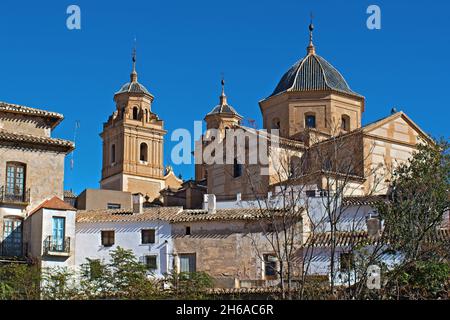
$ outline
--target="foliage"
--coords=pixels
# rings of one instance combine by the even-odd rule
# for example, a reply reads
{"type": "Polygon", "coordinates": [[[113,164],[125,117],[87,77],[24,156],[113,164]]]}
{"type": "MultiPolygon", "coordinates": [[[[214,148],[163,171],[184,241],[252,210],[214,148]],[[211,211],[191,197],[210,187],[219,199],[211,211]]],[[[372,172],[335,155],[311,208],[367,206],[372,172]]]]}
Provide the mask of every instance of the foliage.
{"type": "Polygon", "coordinates": [[[74,273],[66,267],[56,267],[54,268],[47,268],[43,270],[42,279],[42,298],[49,300],[65,300],[73,298],[77,295],[77,287],[75,281],[74,273]]]}
{"type": "Polygon", "coordinates": [[[450,158],[448,151],[449,143],[442,141],[436,144],[419,144],[418,149],[409,161],[398,166],[394,171],[390,187],[391,191],[390,202],[379,206],[378,210],[385,221],[393,249],[400,249],[405,254],[407,262],[417,259],[426,252],[425,242],[433,236],[436,229],[441,223],[445,212],[449,205],[450,158]]]}
{"type": "Polygon", "coordinates": [[[173,273],[168,276],[168,283],[171,289],[170,294],[173,298],[180,299],[206,299],[208,296],[207,289],[213,288],[213,280],[207,273],[203,272],[192,272],[190,273],[184,272],[180,273],[173,273]]]}
{"type": "Polygon", "coordinates": [[[3,264],[0,264],[0,300],[32,300],[39,299],[40,295],[40,282],[41,278],[39,269],[36,265],[32,265],[13,263],[7,263],[3,264]]]}

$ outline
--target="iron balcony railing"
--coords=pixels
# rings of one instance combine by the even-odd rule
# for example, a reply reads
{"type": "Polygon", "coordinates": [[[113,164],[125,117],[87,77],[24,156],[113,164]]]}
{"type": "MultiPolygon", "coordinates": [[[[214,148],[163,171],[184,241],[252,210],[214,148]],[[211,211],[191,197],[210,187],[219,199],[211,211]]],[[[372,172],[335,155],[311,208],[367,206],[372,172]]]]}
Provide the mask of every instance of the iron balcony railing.
{"type": "Polygon", "coordinates": [[[27,256],[28,254],[28,245],[29,244],[20,242],[16,243],[6,242],[8,241],[2,241],[4,242],[0,242],[0,257],[3,258],[23,258],[27,256]]]}
{"type": "Polygon", "coordinates": [[[3,186],[1,186],[0,189],[0,203],[21,203],[28,204],[30,201],[30,189],[24,190],[9,190],[3,186]]]}
{"type": "Polygon", "coordinates": [[[62,239],[56,239],[51,236],[48,236],[44,241],[44,254],[48,255],[55,254],[65,254],[63,253],[69,254],[70,252],[70,237],[66,237],[62,239]]]}

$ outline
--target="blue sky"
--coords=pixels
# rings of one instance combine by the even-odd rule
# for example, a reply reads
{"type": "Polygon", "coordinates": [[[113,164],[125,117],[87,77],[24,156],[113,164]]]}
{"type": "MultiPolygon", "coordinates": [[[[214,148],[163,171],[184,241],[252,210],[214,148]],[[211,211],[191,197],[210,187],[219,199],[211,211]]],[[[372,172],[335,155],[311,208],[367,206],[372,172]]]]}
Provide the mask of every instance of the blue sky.
{"type": "MultiPolygon", "coordinates": [[[[137,38],[139,80],[156,96],[153,109],[164,121],[168,133],[165,146],[165,165],[170,164],[170,133],[177,128],[193,129],[193,121],[202,119],[219,101],[221,72],[226,75],[228,100],[245,118],[254,119],[262,126],[258,101],[270,94],[285,71],[305,54],[308,38],[309,13],[314,11],[316,31],[314,36],[317,52],[335,66],[344,76],[352,89],[366,97],[366,110],[363,116],[363,124],[388,115],[393,106],[404,111],[425,131],[436,137],[448,137],[449,107],[448,102],[450,42],[449,1],[406,1],[356,0],[338,1],[328,0],[264,1],[211,0],[205,1],[154,1],[150,0],[112,1],[75,0],[71,1],[20,1],[2,0],[0,4],[0,69],[0,100],[60,112],[65,115],[65,119],[53,133],[55,137],[73,139],[75,122],[80,121],[74,157],[74,170],[70,169],[70,155],[66,162],[66,187],[78,192],[86,188],[97,188],[101,172],[101,140],[99,136],[103,123],[114,110],[113,95],[129,78],[133,38],[137,38]],[[66,27],[66,9],[71,3],[81,7],[81,30],[70,31],[66,27]],[[381,7],[382,30],[368,30],[366,9],[371,3],[381,7]]],[[[188,179],[194,176],[193,166],[175,166],[175,172],[188,179]]]]}

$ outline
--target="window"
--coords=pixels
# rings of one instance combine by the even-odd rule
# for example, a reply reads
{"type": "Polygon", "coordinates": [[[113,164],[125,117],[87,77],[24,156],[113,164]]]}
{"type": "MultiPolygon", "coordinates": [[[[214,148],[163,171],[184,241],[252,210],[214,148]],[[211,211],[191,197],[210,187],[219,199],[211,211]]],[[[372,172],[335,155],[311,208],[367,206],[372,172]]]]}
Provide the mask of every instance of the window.
{"type": "Polygon", "coordinates": [[[65,218],[63,217],[52,217],[52,232],[51,251],[61,252],[65,252],[64,248],[65,226],[65,218]]]}
{"type": "Polygon", "coordinates": [[[158,269],[157,262],[157,255],[147,255],[149,256],[145,256],[145,264],[149,270],[154,270],[158,269]]]}
{"type": "Polygon", "coordinates": [[[155,230],[153,229],[144,229],[146,230],[141,230],[141,243],[144,244],[151,244],[155,243],[155,230]]]}
{"type": "Polygon", "coordinates": [[[146,143],[141,143],[140,146],[140,161],[148,162],[148,147],[146,143]]]}
{"type": "Polygon", "coordinates": [[[111,147],[111,162],[112,164],[116,162],[116,148],[115,144],[112,144],[111,147]]]}
{"type": "Polygon", "coordinates": [[[306,115],[305,118],[305,127],[310,128],[316,128],[316,120],[315,115],[306,115]]]}
{"type": "Polygon", "coordinates": [[[236,158],[234,159],[233,172],[233,177],[236,178],[241,176],[242,174],[242,164],[238,163],[238,159],[236,158]]]}
{"type": "Polygon", "coordinates": [[[196,272],[196,255],[194,254],[180,254],[179,256],[180,268],[180,272],[186,272],[190,273],[192,272],[196,272]]]}
{"type": "Polygon", "coordinates": [[[106,247],[113,246],[115,241],[115,232],[113,231],[101,231],[101,241],[102,245],[106,247]]]}
{"type": "Polygon", "coordinates": [[[344,114],[341,118],[341,129],[346,131],[350,131],[350,120],[349,116],[345,115],[344,114]]]}
{"type": "Polygon", "coordinates": [[[263,255],[264,261],[264,278],[267,279],[275,279],[277,276],[276,271],[277,273],[277,257],[272,254],[265,254],[263,255]]]}
{"type": "Polygon", "coordinates": [[[132,118],[134,120],[139,120],[139,111],[138,107],[133,107],[133,111],[132,118]]]}
{"type": "Polygon", "coordinates": [[[22,201],[24,200],[25,190],[25,176],[26,168],[25,164],[14,162],[8,162],[6,166],[7,170],[6,175],[6,198],[11,200],[22,201]]]}
{"type": "Polygon", "coordinates": [[[305,193],[307,197],[316,197],[316,190],[307,190],[305,193]]]}
{"type": "Polygon", "coordinates": [[[332,164],[332,163],[331,159],[328,158],[324,160],[323,169],[323,170],[327,171],[331,171],[333,169],[332,164]]]}
{"type": "Polygon", "coordinates": [[[187,226],[185,230],[185,235],[191,235],[191,230],[190,226],[187,226]]]}
{"type": "Polygon", "coordinates": [[[3,256],[14,257],[22,256],[22,248],[23,250],[22,243],[22,220],[18,219],[10,218],[5,218],[3,221],[3,241],[1,247],[2,251],[1,252],[3,256]]]}
{"type": "Polygon", "coordinates": [[[121,209],[121,204],[112,203],[108,203],[107,205],[107,209],[113,209],[118,210],[116,209],[121,209]]]}
{"type": "Polygon", "coordinates": [[[354,258],[353,253],[347,252],[349,253],[344,253],[344,252],[340,254],[340,270],[343,272],[347,272],[353,269],[354,263],[354,258]]]}
{"type": "Polygon", "coordinates": [[[301,160],[300,158],[296,156],[292,156],[290,160],[290,177],[295,177],[300,175],[301,169],[301,160]]]}
{"type": "Polygon", "coordinates": [[[149,118],[148,114],[149,114],[147,109],[145,109],[145,122],[149,122],[149,118]]]}
{"type": "Polygon", "coordinates": [[[280,129],[280,119],[278,118],[274,118],[272,121],[272,129],[280,129]]]}

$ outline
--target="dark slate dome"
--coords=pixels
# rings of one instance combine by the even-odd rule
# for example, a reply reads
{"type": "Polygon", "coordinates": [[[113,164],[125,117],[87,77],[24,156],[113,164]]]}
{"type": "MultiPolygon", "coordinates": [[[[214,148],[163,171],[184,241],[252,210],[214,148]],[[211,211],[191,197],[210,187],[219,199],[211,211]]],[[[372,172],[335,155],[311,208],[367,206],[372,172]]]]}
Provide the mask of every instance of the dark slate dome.
{"type": "Polygon", "coordinates": [[[149,91],[145,88],[145,86],[136,81],[137,82],[129,82],[124,84],[116,94],[127,93],[139,93],[151,95],[149,91]]]}
{"type": "Polygon", "coordinates": [[[358,94],[351,90],[349,86],[343,77],[336,68],[333,67],[330,63],[320,56],[314,53],[310,53],[291,67],[283,76],[271,96],[273,96],[286,91],[297,92],[331,90],[358,96],[358,94]]]}
{"type": "Polygon", "coordinates": [[[227,103],[227,98],[225,94],[225,88],[224,90],[225,83],[224,79],[221,81],[222,89],[222,93],[221,93],[219,105],[215,106],[207,115],[222,114],[228,114],[236,116],[242,118],[232,106],[227,103]]]}

